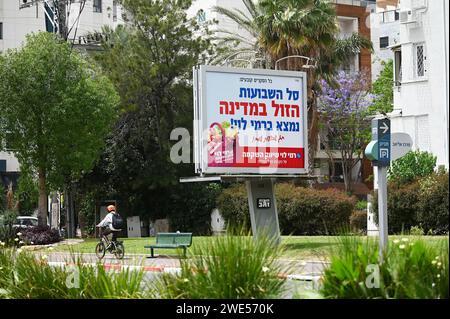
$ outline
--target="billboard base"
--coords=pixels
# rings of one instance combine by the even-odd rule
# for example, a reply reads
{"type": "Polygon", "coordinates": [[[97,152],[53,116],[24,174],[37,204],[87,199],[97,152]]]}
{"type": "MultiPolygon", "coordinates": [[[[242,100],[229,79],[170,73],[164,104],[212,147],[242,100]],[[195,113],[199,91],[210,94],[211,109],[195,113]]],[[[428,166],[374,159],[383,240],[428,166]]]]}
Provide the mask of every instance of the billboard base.
{"type": "Polygon", "coordinates": [[[267,236],[280,243],[281,239],[278,218],[276,201],[273,184],[274,184],[273,180],[265,178],[259,181],[255,180],[247,180],[246,184],[249,206],[251,224],[253,235],[257,240],[259,236],[267,236]]]}

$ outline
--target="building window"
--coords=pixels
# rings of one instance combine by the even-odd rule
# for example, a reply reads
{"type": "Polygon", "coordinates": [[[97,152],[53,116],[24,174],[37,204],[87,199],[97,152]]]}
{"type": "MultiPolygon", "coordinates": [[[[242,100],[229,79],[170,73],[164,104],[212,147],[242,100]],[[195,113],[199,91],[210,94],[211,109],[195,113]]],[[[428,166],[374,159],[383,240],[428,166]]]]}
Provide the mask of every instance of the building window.
{"type": "Polygon", "coordinates": [[[394,52],[394,74],[395,86],[400,86],[402,81],[402,58],[401,51],[399,50],[394,52]]]}
{"type": "Polygon", "coordinates": [[[3,38],[3,24],[4,23],[0,22],[0,40],[4,39],[3,38]]]}
{"type": "Polygon", "coordinates": [[[114,0],[113,3],[113,22],[116,22],[117,20],[117,0],[114,0]]]}
{"type": "Polygon", "coordinates": [[[415,69],[415,74],[417,78],[421,78],[425,76],[426,69],[425,64],[426,61],[425,48],[423,43],[419,43],[421,44],[416,44],[414,47],[415,69]]]}
{"type": "Polygon", "coordinates": [[[101,13],[102,11],[102,0],[93,0],[93,12],[101,13]]]}
{"type": "Polygon", "coordinates": [[[6,160],[0,160],[0,172],[6,172],[6,160]]]}
{"type": "Polygon", "coordinates": [[[200,9],[197,13],[197,22],[200,23],[204,23],[206,20],[206,14],[204,10],[202,9],[200,9]]]}
{"type": "Polygon", "coordinates": [[[389,45],[389,37],[387,36],[385,37],[380,37],[380,49],[387,48],[389,45]]]}

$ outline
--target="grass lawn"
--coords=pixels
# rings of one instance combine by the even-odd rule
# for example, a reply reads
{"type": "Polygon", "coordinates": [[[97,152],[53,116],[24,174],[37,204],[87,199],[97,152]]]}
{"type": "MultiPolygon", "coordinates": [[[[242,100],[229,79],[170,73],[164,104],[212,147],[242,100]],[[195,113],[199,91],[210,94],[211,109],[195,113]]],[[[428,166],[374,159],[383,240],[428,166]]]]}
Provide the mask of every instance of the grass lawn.
{"type": "MultiPolygon", "coordinates": [[[[282,236],[282,243],[285,247],[282,257],[292,259],[326,259],[333,247],[337,245],[338,236],[282,236]]],[[[150,249],[145,249],[144,245],[155,243],[155,237],[148,237],[146,238],[127,238],[119,239],[124,241],[126,254],[150,254],[150,249]]],[[[94,253],[98,239],[87,239],[83,242],[75,245],[67,245],[61,244],[54,247],[54,251],[72,251],[78,253],[94,253]]],[[[448,243],[448,236],[422,236],[421,238],[433,245],[438,245],[444,241],[448,243]]],[[[210,241],[215,237],[203,236],[193,236],[193,246],[205,243],[210,241]]],[[[176,250],[172,249],[165,250],[163,249],[156,249],[154,254],[171,255],[177,255],[176,250]]],[[[418,237],[410,236],[389,236],[390,241],[407,237],[411,240],[418,237]]],[[[372,240],[377,240],[377,238],[371,237],[372,240]]]]}

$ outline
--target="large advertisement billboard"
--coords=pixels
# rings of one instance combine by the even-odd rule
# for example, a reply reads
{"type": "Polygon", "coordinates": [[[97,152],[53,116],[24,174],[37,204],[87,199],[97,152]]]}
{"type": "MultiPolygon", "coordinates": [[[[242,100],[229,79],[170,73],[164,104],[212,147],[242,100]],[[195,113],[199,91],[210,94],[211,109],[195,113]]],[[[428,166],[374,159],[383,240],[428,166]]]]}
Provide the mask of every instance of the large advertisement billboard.
{"type": "Polygon", "coordinates": [[[194,69],[194,150],[197,173],[212,174],[305,174],[307,166],[307,124],[306,101],[306,74],[302,72],[230,68],[210,66],[201,66],[194,69]]]}

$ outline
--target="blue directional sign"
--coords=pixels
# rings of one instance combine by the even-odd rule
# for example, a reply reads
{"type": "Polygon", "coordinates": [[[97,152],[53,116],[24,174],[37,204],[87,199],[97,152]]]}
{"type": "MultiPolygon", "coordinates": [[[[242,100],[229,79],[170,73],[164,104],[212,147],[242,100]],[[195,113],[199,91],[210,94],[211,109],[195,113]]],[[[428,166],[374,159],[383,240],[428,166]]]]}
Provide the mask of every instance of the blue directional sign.
{"type": "Polygon", "coordinates": [[[391,159],[391,124],[389,119],[373,119],[372,122],[372,141],[372,145],[376,147],[372,149],[370,153],[374,155],[372,159],[375,166],[389,166],[391,159]]]}

